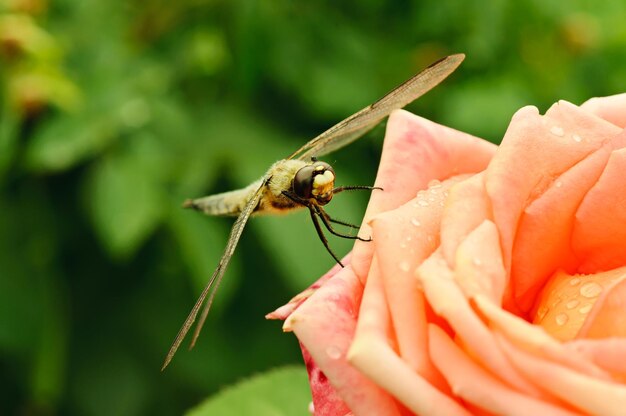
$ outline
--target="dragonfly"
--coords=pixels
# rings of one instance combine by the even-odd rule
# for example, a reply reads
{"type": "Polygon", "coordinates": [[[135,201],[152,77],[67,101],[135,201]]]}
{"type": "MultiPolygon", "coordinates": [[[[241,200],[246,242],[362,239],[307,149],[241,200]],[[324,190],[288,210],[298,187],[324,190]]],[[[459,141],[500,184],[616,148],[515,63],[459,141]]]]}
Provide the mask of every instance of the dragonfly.
{"type": "Polygon", "coordinates": [[[356,186],[334,187],[335,173],[330,165],[317,159],[358,139],[378,124],[393,111],[404,107],[436,86],[456,70],[465,58],[465,54],[453,54],[435,62],[394,89],[377,101],[345,119],[314,138],[286,158],[275,162],[261,178],[244,188],[237,190],[185,201],[184,207],[195,209],[209,215],[236,216],[226,247],[217,266],[176,336],[162,367],[162,371],[168,366],[188,332],[193,325],[202,307],[202,312],[195,328],[189,349],[195,345],[225,271],[233,254],[247,222],[252,215],[267,213],[280,213],[300,208],[308,208],[317,232],[325,246],[336,262],[343,266],[329,247],[318,220],[333,234],[343,237],[371,241],[357,236],[345,235],[334,230],[331,223],[357,228],[351,224],[331,218],[323,208],[335,194],[347,190],[377,188],[366,186],[356,186]]]}

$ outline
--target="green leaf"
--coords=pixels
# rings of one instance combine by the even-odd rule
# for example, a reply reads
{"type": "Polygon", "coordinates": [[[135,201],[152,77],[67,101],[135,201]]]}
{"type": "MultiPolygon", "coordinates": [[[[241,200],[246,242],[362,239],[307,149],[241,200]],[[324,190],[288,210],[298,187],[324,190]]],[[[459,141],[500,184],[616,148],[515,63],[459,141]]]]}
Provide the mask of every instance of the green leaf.
{"type": "Polygon", "coordinates": [[[289,366],[267,372],[250,378],[226,389],[205,401],[187,413],[187,416],[235,415],[242,416],[250,415],[257,416],[286,416],[309,415],[308,406],[311,399],[306,370],[303,366],[289,366]]]}
{"type": "Polygon", "coordinates": [[[99,120],[95,120],[84,117],[77,119],[69,117],[61,117],[46,125],[39,133],[34,136],[27,149],[26,156],[26,164],[30,170],[38,171],[61,171],[69,168],[86,158],[96,154],[113,141],[117,132],[117,128],[106,116],[99,120]]]}

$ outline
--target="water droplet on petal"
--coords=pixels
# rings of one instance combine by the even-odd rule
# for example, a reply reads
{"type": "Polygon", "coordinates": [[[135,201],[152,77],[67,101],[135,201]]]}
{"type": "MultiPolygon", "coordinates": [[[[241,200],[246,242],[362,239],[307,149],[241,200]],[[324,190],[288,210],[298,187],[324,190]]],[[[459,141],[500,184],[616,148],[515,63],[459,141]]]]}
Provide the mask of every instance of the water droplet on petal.
{"type": "Polygon", "coordinates": [[[572,299],[566,303],[566,308],[568,309],[572,309],[578,306],[580,302],[578,299],[572,299]]]}
{"type": "Polygon", "coordinates": [[[574,134],[573,136],[573,140],[576,142],[581,142],[582,140],[581,136],[574,134]]]}
{"type": "Polygon", "coordinates": [[[591,310],[592,306],[592,304],[587,304],[583,306],[578,310],[581,314],[586,314],[591,310]]]}
{"type": "Polygon", "coordinates": [[[568,315],[564,313],[559,313],[561,314],[556,315],[555,320],[557,324],[561,326],[567,323],[568,319],[569,319],[568,315]]]}
{"type": "Polygon", "coordinates": [[[581,280],[581,279],[577,277],[573,277],[569,282],[569,283],[571,286],[575,286],[579,284],[581,280]]]}
{"type": "Polygon", "coordinates": [[[548,308],[544,307],[546,306],[542,306],[538,309],[537,314],[538,321],[540,321],[544,318],[548,311],[548,308]]]}
{"type": "Polygon", "coordinates": [[[420,221],[415,218],[414,217],[411,221],[411,222],[414,226],[419,227],[421,225],[420,221]]]}
{"type": "Polygon", "coordinates": [[[334,346],[330,346],[326,348],[326,353],[329,358],[335,360],[339,359],[341,356],[341,351],[338,347],[334,346]]]}
{"type": "Polygon", "coordinates": [[[564,129],[558,126],[553,126],[550,130],[551,133],[557,136],[562,137],[564,134],[564,129]]]}
{"type": "Polygon", "coordinates": [[[410,270],[410,264],[406,261],[401,261],[398,266],[402,271],[407,272],[410,270]]]}
{"type": "Polygon", "coordinates": [[[555,187],[559,188],[563,185],[561,181],[556,181],[555,183],[555,187]]]}
{"type": "Polygon", "coordinates": [[[580,289],[580,294],[585,297],[588,298],[592,298],[596,297],[601,293],[603,289],[602,286],[595,282],[588,282],[584,284],[583,284],[580,289]]]}
{"type": "Polygon", "coordinates": [[[424,207],[425,207],[429,206],[429,202],[423,199],[421,199],[418,201],[418,205],[424,207]]]}
{"type": "Polygon", "coordinates": [[[473,260],[473,264],[477,266],[478,266],[482,265],[482,261],[478,258],[474,258],[473,260]]]}

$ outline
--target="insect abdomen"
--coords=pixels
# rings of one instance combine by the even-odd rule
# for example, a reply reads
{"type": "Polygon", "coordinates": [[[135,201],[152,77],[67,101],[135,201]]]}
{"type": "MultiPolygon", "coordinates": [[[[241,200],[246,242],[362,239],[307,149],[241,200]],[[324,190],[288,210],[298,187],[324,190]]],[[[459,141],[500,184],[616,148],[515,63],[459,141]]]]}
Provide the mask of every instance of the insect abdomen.
{"type": "Polygon", "coordinates": [[[185,201],[182,207],[191,208],[201,211],[207,215],[216,216],[238,216],[247,202],[254,194],[260,185],[260,182],[256,182],[242,189],[222,193],[191,200],[191,199],[185,201]]]}

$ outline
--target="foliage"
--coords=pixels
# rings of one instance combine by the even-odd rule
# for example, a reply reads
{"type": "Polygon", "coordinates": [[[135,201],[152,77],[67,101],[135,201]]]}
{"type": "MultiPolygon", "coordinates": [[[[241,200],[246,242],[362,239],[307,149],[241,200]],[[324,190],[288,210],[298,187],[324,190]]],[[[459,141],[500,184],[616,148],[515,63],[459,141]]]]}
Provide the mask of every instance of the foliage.
{"type": "MultiPolygon", "coordinates": [[[[221,253],[231,220],[206,218],[179,208],[182,200],[248,184],[274,162],[342,118],[370,103],[389,89],[438,58],[453,52],[466,52],[467,60],[456,74],[409,109],[434,120],[497,141],[514,111],[522,105],[535,104],[542,109],[560,97],[578,103],[589,97],[623,92],[626,75],[626,5],[618,0],[596,3],[584,1],[410,1],[310,2],[235,0],[138,1],[2,0],[0,12],[0,414],[178,415],[221,387],[252,373],[301,360],[295,339],[281,333],[279,323],[263,321],[264,314],[281,305],[332,265],[304,212],[282,218],[255,218],[246,230],[195,352],[180,352],[165,373],[158,372],[163,356],[221,253]]],[[[326,159],[334,165],[341,184],[369,184],[373,181],[383,129],[379,127],[371,135],[326,159]]],[[[366,194],[341,194],[329,209],[337,217],[357,222],[365,207],[366,194]]],[[[350,244],[332,238],[331,245],[343,255],[350,244]]]]}
{"type": "Polygon", "coordinates": [[[269,371],[261,375],[257,375],[228,388],[202,403],[187,413],[187,416],[203,416],[233,414],[244,416],[293,416],[300,415],[305,416],[309,415],[308,406],[310,399],[310,394],[306,369],[302,366],[293,366],[269,371]]]}

